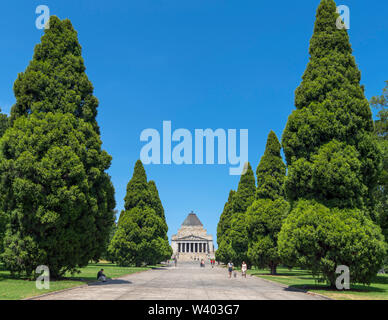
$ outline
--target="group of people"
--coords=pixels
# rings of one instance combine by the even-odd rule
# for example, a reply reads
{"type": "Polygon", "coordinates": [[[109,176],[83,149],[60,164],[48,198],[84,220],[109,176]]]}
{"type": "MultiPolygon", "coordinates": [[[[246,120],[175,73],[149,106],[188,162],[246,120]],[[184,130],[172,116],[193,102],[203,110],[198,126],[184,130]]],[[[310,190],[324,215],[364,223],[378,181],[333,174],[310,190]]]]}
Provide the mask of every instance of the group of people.
{"type": "MultiPolygon", "coordinates": [[[[241,267],[242,277],[246,278],[247,266],[247,264],[243,260],[241,267]]],[[[230,277],[231,279],[234,267],[234,266],[232,262],[233,261],[230,261],[227,266],[229,275],[229,279],[230,277]]],[[[238,274],[234,273],[234,277],[238,276],[236,275],[238,274]]]]}
{"type": "MultiPolygon", "coordinates": [[[[102,272],[104,272],[104,269],[102,269],[98,272],[97,276],[97,280],[104,282],[108,281],[107,280],[106,275],[102,272]]],[[[247,264],[243,260],[241,267],[241,269],[242,277],[246,278],[247,266],[247,264]]],[[[230,261],[227,265],[229,276],[231,279],[234,268],[234,266],[232,261],[230,261]]],[[[215,259],[210,259],[210,263],[212,267],[213,269],[214,267],[216,262],[215,259]]],[[[202,259],[201,258],[200,267],[205,267],[205,261],[202,259]]],[[[175,267],[177,264],[177,259],[178,258],[174,257],[175,267]]],[[[238,276],[236,275],[238,274],[234,273],[234,277],[238,276]]]]}
{"type": "MultiPolygon", "coordinates": [[[[210,264],[212,267],[213,269],[216,263],[215,259],[209,259],[210,264]]],[[[205,263],[204,259],[201,259],[200,265],[201,267],[205,267],[205,263]]]]}

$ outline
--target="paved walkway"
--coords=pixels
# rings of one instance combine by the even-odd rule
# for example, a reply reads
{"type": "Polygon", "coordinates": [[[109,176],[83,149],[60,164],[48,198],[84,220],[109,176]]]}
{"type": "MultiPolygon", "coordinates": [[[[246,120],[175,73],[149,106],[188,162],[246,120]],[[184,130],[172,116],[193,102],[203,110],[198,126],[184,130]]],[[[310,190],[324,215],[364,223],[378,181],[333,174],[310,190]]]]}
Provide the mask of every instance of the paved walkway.
{"type": "Polygon", "coordinates": [[[44,300],[116,300],[137,300],[141,299],[148,300],[183,300],[187,299],[198,300],[242,300],[246,299],[253,300],[309,300],[322,299],[322,297],[308,294],[278,285],[253,276],[248,275],[246,279],[239,274],[234,278],[228,278],[226,269],[217,267],[213,269],[208,265],[203,269],[199,267],[199,263],[181,263],[177,268],[173,267],[160,268],[125,276],[118,279],[110,280],[105,283],[96,283],[86,286],[48,295],[38,298],[44,300]]]}

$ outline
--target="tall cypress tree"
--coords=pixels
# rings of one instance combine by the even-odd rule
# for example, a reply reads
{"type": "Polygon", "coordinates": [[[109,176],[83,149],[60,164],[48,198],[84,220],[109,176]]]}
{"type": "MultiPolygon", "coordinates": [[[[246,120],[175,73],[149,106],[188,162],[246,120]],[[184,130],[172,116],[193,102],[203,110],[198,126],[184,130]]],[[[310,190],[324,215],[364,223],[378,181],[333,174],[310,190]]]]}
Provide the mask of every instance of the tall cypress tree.
{"type": "Polygon", "coordinates": [[[73,272],[79,267],[85,266],[91,259],[96,260],[100,257],[109,239],[109,232],[114,219],[114,188],[106,171],[110,165],[112,157],[102,150],[96,118],[97,99],[92,95],[93,88],[86,76],[77,35],[68,19],[61,21],[53,15],[50,19],[50,29],[46,29],[40,43],[36,46],[33,58],[25,72],[20,74],[14,84],[16,102],[11,111],[11,126],[0,141],[1,158],[0,169],[0,210],[6,215],[8,223],[4,241],[6,249],[2,256],[7,268],[14,272],[32,274],[37,265],[49,265],[51,277],[59,277],[67,271],[73,272]]]}
{"type": "Polygon", "coordinates": [[[150,264],[154,264],[164,260],[170,258],[172,254],[172,250],[169,244],[167,236],[167,225],[164,218],[164,212],[163,207],[155,204],[161,202],[156,200],[157,190],[155,184],[147,182],[147,177],[142,163],[139,159],[135,165],[134,172],[132,177],[127,186],[127,193],[125,197],[125,209],[121,212],[117,230],[110,244],[108,251],[120,265],[129,265],[134,264],[139,267],[142,263],[150,264]]]}
{"type": "Polygon", "coordinates": [[[286,168],[280,154],[281,146],[275,133],[271,130],[268,137],[265,151],[256,170],[258,183],[256,194],[256,201],[247,209],[246,226],[248,237],[248,257],[252,264],[260,268],[269,267],[271,274],[276,274],[276,268],[281,261],[278,253],[277,240],[283,221],[287,215],[290,207],[283,197],[283,185],[286,172],[286,168]]]}
{"type": "Polygon", "coordinates": [[[99,134],[99,129],[96,121],[98,102],[97,98],[93,94],[93,85],[89,80],[85,72],[84,60],[81,55],[82,51],[81,47],[78,41],[77,33],[68,19],[61,20],[55,16],[51,16],[49,22],[50,28],[45,30],[40,43],[36,45],[34,52],[33,58],[26,70],[18,75],[18,77],[14,84],[14,90],[16,98],[16,103],[11,110],[11,122],[23,115],[27,115],[36,112],[70,113],[90,124],[99,134]]]}
{"type": "Polygon", "coordinates": [[[229,253],[229,249],[226,247],[227,245],[226,239],[228,238],[228,232],[230,228],[230,222],[232,211],[232,204],[233,198],[236,192],[233,190],[231,190],[228,197],[228,201],[225,203],[223,211],[221,214],[217,227],[217,240],[218,248],[215,254],[217,260],[226,263],[230,258],[229,253]]]}
{"type": "Polygon", "coordinates": [[[332,0],[322,0],[318,8],[314,30],[310,43],[310,60],[304,73],[302,82],[295,92],[295,109],[289,117],[286,127],[283,133],[282,142],[289,170],[289,177],[286,184],[287,194],[292,201],[300,198],[315,199],[329,206],[342,207],[362,207],[370,204],[371,193],[376,185],[381,157],[377,144],[372,136],[373,128],[372,116],[368,101],[365,97],[363,88],[360,84],[361,74],[357,67],[346,29],[338,29],[336,23],[339,16],[336,12],[336,3],[332,0]],[[345,178],[352,175],[352,179],[345,178]]]}
{"type": "Polygon", "coordinates": [[[0,210],[5,214],[7,222],[2,259],[9,270],[14,273],[26,273],[30,276],[38,265],[47,265],[50,269],[50,276],[56,278],[68,271],[72,272],[78,268],[87,265],[91,259],[98,259],[108,239],[109,228],[113,220],[113,188],[104,171],[109,167],[110,157],[102,152],[99,158],[95,150],[101,146],[101,141],[91,125],[77,119],[71,114],[50,114],[35,114],[17,119],[0,140],[1,159],[0,164],[0,210]],[[102,187],[98,198],[94,188],[102,187]]]}
{"type": "Polygon", "coordinates": [[[266,199],[270,199],[274,200],[279,197],[283,196],[283,187],[286,171],[286,167],[282,159],[280,154],[281,146],[279,141],[275,133],[271,130],[269,134],[267,139],[266,148],[263,156],[261,159],[256,171],[257,183],[256,200],[261,198],[266,199]]]}
{"type": "Polygon", "coordinates": [[[168,237],[167,234],[168,228],[165,216],[164,208],[160,199],[158,189],[157,189],[155,181],[151,180],[148,182],[148,186],[151,196],[151,208],[154,209],[155,213],[161,218],[164,225],[165,230],[166,230],[165,234],[164,239],[168,241],[168,237]]]}
{"type": "Polygon", "coordinates": [[[217,258],[222,257],[227,263],[227,260],[233,260],[235,264],[240,264],[243,260],[247,260],[247,249],[248,244],[245,229],[245,215],[247,208],[251,205],[254,200],[256,189],[254,173],[249,162],[245,164],[244,172],[241,176],[236,193],[230,192],[229,197],[231,198],[225,206],[226,211],[220,226],[221,240],[217,240],[219,245],[218,249],[217,258]]]}
{"type": "Polygon", "coordinates": [[[164,221],[165,219],[165,215],[163,206],[161,201],[159,195],[158,189],[157,189],[155,181],[151,180],[148,183],[148,187],[150,191],[151,195],[151,205],[152,207],[155,211],[158,216],[160,216],[164,221]]]}
{"type": "Polygon", "coordinates": [[[151,207],[151,193],[148,186],[146,173],[142,163],[139,159],[135,164],[133,175],[127,186],[124,206],[125,210],[128,211],[136,207],[140,208],[151,207]]]}
{"type": "Polygon", "coordinates": [[[293,208],[283,223],[278,239],[279,254],[288,265],[297,265],[311,270],[314,275],[328,282],[335,288],[336,268],[340,265],[350,266],[351,282],[369,283],[381,266],[386,250],[381,231],[367,216],[373,217],[373,193],[377,182],[381,161],[381,152],[373,135],[373,121],[368,102],[364,95],[364,88],[360,84],[361,75],[353,57],[347,30],[337,28],[338,15],[334,0],[321,0],[317,13],[313,36],[310,42],[310,60],[304,73],[302,82],[295,92],[295,109],[289,117],[282,139],[288,167],[288,174],[285,185],[288,197],[293,202],[293,208]]]}
{"type": "Polygon", "coordinates": [[[229,221],[232,213],[232,201],[236,191],[232,190],[230,190],[227,202],[225,203],[223,211],[221,214],[217,227],[217,241],[220,241],[226,231],[230,226],[228,224],[229,221]]]}
{"type": "Polygon", "coordinates": [[[251,166],[249,162],[246,162],[244,169],[245,173],[241,175],[237,190],[232,203],[232,209],[233,213],[245,213],[247,208],[251,205],[254,200],[256,189],[255,179],[253,171],[251,166]]]}

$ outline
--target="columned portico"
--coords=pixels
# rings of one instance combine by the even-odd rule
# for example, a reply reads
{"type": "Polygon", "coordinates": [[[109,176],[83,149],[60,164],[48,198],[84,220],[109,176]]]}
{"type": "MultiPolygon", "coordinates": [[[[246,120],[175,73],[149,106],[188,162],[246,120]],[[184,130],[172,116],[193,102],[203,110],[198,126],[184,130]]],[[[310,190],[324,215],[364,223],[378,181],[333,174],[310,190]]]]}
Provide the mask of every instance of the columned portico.
{"type": "Polygon", "coordinates": [[[207,240],[203,241],[199,240],[200,241],[177,241],[178,248],[177,252],[180,253],[186,252],[187,253],[209,253],[209,247],[208,242],[207,240]]]}
{"type": "Polygon", "coordinates": [[[177,234],[172,236],[171,246],[172,246],[174,252],[174,256],[181,260],[194,260],[207,259],[214,258],[214,252],[213,239],[211,235],[208,235],[202,224],[198,218],[195,213],[191,212],[182,224],[177,234]]]}

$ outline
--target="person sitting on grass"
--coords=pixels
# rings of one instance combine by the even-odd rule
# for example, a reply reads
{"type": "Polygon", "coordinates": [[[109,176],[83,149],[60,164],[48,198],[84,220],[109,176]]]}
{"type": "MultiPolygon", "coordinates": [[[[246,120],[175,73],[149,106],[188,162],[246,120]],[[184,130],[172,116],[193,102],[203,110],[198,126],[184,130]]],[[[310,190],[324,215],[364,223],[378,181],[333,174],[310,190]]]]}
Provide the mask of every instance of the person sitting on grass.
{"type": "Polygon", "coordinates": [[[106,275],[103,273],[104,269],[102,269],[98,272],[97,276],[97,280],[99,281],[106,282],[106,275]]]}

